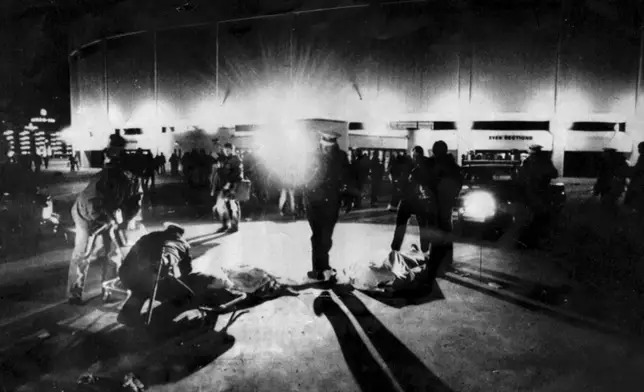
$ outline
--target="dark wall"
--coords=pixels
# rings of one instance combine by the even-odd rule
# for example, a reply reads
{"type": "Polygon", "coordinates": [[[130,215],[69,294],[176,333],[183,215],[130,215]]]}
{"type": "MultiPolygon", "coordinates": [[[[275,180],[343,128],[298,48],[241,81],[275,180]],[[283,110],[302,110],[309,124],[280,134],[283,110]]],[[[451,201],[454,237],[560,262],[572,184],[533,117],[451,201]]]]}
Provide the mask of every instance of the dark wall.
{"type": "Polygon", "coordinates": [[[292,15],[284,17],[275,17],[259,20],[224,23],[219,24],[219,81],[220,103],[224,103],[224,114],[230,117],[238,114],[253,118],[270,110],[269,97],[276,100],[285,99],[284,92],[288,89],[290,74],[289,68],[291,63],[290,51],[291,43],[292,15]],[[237,111],[230,114],[230,110],[237,111]]]}
{"type": "Polygon", "coordinates": [[[93,45],[81,51],[76,63],[78,73],[76,78],[78,85],[79,108],[90,116],[97,111],[104,110],[106,106],[104,76],[104,59],[102,53],[102,47],[99,45],[93,45]]]}
{"type": "Polygon", "coordinates": [[[618,20],[611,20],[596,13],[586,6],[578,5],[567,13],[569,17],[562,31],[564,39],[561,54],[561,66],[560,83],[562,95],[560,103],[562,110],[592,111],[598,113],[609,113],[618,110],[633,111],[638,65],[640,37],[636,22],[637,9],[624,1],[618,9],[623,16],[618,20]]]}
{"type": "Polygon", "coordinates": [[[188,116],[195,108],[195,102],[214,100],[216,90],[217,74],[216,56],[217,52],[217,25],[204,26],[177,30],[164,31],[157,34],[158,84],[159,100],[170,105],[180,115],[188,116]]]}
{"type": "Polygon", "coordinates": [[[471,30],[470,50],[474,57],[472,71],[472,91],[471,100],[474,108],[483,111],[510,112],[525,112],[537,110],[552,110],[554,106],[554,94],[558,25],[560,18],[560,7],[547,5],[536,9],[519,4],[513,6],[494,6],[476,12],[475,18],[477,28],[471,30]]]}
{"type": "MultiPolygon", "coordinates": [[[[590,113],[614,113],[633,114],[639,55],[639,33],[635,23],[626,23],[627,18],[612,20],[577,2],[571,9],[563,9],[561,3],[544,1],[527,4],[479,7],[464,10],[435,2],[305,13],[161,31],[156,38],[158,99],[172,108],[174,118],[193,119],[195,111],[214,120],[233,115],[251,119],[279,109],[298,111],[314,108],[317,116],[327,114],[358,121],[371,111],[378,114],[431,112],[441,114],[458,111],[460,95],[461,109],[483,112],[551,112],[557,96],[558,110],[584,116],[590,113]]],[[[136,117],[140,106],[154,99],[154,35],[145,33],[107,41],[109,108],[118,108],[124,118],[136,117]]],[[[78,81],[78,100],[81,106],[106,106],[101,43],[81,52],[78,60],[72,68],[73,79],[78,81]]],[[[636,10],[625,3],[619,13],[636,15],[636,10]]]]}
{"type": "Polygon", "coordinates": [[[459,22],[464,16],[457,11],[433,5],[424,5],[413,4],[405,6],[390,6],[385,8],[384,20],[374,42],[375,62],[380,65],[377,70],[378,86],[383,93],[397,92],[405,102],[404,109],[413,112],[443,111],[452,106],[457,106],[459,65],[462,26],[459,22]]]}
{"type": "Polygon", "coordinates": [[[152,33],[148,33],[107,40],[107,80],[110,112],[118,113],[125,122],[137,116],[149,116],[150,107],[155,105],[154,82],[154,38],[152,33]]]}

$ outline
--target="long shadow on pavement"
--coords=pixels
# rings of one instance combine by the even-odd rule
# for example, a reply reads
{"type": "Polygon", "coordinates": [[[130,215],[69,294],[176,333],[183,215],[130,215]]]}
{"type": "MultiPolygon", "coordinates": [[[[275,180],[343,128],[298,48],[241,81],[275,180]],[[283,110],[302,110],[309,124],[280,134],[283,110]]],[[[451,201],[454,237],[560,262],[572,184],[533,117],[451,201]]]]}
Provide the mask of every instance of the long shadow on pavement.
{"type": "MultiPolygon", "coordinates": [[[[181,328],[176,325],[170,328],[160,323],[152,323],[159,326],[144,334],[125,329],[114,322],[106,322],[96,333],[89,330],[100,322],[94,321],[83,329],[70,325],[86,316],[81,316],[64,325],[54,324],[47,329],[51,335],[48,339],[27,341],[22,345],[14,347],[0,356],[1,385],[9,390],[24,386],[23,390],[118,391],[126,374],[132,372],[141,380],[145,387],[178,382],[209,364],[232,347],[236,340],[226,332],[233,320],[222,330],[216,331],[209,327],[217,320],[210,320],[207,327],[200,323],[183,324],[181,328]],[[77,385],[77,379],[88,372],[93,380],[87,385],[77,385]]],[[[110,309],[100,308],[101,313],[110,314],[110,309]]]]}
{"type": "Polygon", "coordinates": [[[454,284],[467,288],[523,308],[529,311],[542,314],[559,321],[561,321],[580,328],[586,329],[621,338],[629,338],[625,334],[617,328],[609,325],[602,324],[598,321],[582,317],[553,308],[547,307],[547,303],[542,301],[534,300],[528,297],[515,293],[511,290],[506,290],[485,286],[481,284],[475,284],[461,278],[456,274],[447,274],[441,278],[454,284]]]}
{"type": "Polygon", "coordinates": [[[319,316],[324,315],[330,322],[338,339],[344,356],[348,366],[360,388],[364,391],[431,391],[451,391],[450,387],[445,384],[410,350],[381,323],[351,291],[341,288],[335,288],[334,292],[357,320],[358,326],[354,325],[350,318],[334,300],[328,291],[323,292],[314,302],[314,312],[319,316]],[[358,331],[357,326],[362,329],[384,363],[388,372],[371,353],[367,344],[363,339],[358,331]]]}
{"type": "Polygon", "coordinates": [[[414,305],[419,305],[426,304],[431,302],[445,299],[444,294],[438,285],[434,280],[431,292],[419,292],[415,290],[402,291],[393,293],[389,293],[371,290],[359,290],[364,294],[388,306],[400,309],[407,306],[414,305]]]}

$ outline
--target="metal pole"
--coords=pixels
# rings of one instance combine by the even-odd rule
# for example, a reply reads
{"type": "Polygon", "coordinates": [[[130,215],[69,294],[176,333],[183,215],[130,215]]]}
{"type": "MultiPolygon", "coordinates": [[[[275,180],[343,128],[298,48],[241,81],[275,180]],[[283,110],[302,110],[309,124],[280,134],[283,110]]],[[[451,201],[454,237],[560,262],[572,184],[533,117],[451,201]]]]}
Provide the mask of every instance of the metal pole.
{"type": "Polygon", "coordinates": [[[564,4],[565,0],[562,3],[560,18],[560,23],[559,27],[557,44],[556,51],[555,67],[554,80],[554,113],[557,114],[559,93],[559,77],[561,61],[561,51],[563,43],[563,38],[565,25],[564,4]]]}
{"type": "Polygon", "coordinates": [[[469,86],[469,100],[470,110],[471,108],[473,92],[473,74],[475,55],[475,45],[474,41],[472,37],[469,38],[471,39],[470,46],[470,65],[469,86]]]}
{"type": "Polygon", "coordinates": [[[293,86],[293,72],[295,52],[294,43],[294,32],[296,24],[296,20],[297,16],[293,16],[291,20],[292,25],[289,31],[289,78],[291,86],[293,86]]]}
{"type": "Polygon", "coordinates": [[[457,52],[457,97],[459,105],[460,107],[461,101],[461,51],[461,47],[459,43],[459,49],[457,52]]]}
{"type": "Polygon", "coordinates": [[[640,86],[642,81],[642,74],[644,62],[644,26],[640,24],[640,40],[639,57],[638,70],[635,89],[635,115],[637,115],[638,111],[640,90],[640,86]]]}
{"type": "Polygon", "coordinates": [[[78,99],[75,97],[77,88],[78,88],[77,83],[73,81],[76,77],[77,69],[74,65],[75,63],[74,58],[77,54],[73,54],[68,56],[69,81],[70,85],[70,119],[73,125],[74,123],[75,113],[78,109],[77,104],[78,106],[78,99]]]}
{"type": "Polygon", "coordinates": [[[154,78],[154,92],[155,108],[155,112],[158,119],[158,116],[158,78],[158,68],[157,45],[157,33],[155,30],[153,33],[153,61],[154,71],[153,69],[154,74],[153,78],[154,78]]]}
{"type": "Polygon", "coordinates": [[[216,60],[215,69],[215,95],[218,103],[219,101],[220,103],[219,90],[219,56],[220,42],[219,44],[220,36],[220,28],[219,30],[220,23],[216,23],[216,35],[215,62],[216,60]]]}
{"type": "Polygon", "coordinates": [[[104,91],[106,103],[106,113],[109,119],[110,108],[109,101],[108,73],[107,44],[107,40],[103,40],[102,51],[103,49],[104,61],[104,81],[103,79],[104,85],[104,91]]]}

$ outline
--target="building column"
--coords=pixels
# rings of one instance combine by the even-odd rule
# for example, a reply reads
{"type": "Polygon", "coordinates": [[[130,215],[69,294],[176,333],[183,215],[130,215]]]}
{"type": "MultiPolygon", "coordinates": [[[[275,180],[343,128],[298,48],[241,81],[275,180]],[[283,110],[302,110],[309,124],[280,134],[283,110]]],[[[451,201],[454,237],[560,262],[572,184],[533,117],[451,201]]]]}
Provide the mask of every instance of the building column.
{"type": "Polygon", "coordinates": [[[567,123],[556,117],[554,117],[550,125],[551,134],[553,135],[552,160],[555,167],[558,171],[561,178],[564,174],[564,159],[566,147],[567,127],[567,123]]]}
{"type": "Polygon", "coordinates": [[[408,128],[407,131],[407,137],[408,141],[407,146],[408,153],[411,154],[412,150],[417,144],[417,131],[419,130],[412,128],[408,128]]]}

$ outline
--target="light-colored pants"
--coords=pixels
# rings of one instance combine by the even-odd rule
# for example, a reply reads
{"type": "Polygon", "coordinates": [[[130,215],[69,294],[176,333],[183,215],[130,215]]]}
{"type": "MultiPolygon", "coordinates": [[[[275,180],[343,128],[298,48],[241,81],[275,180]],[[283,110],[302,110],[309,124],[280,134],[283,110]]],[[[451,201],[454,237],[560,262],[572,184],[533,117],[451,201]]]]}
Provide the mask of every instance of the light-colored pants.
{"type": "Polygon", "coordinates": [[[68,276],[67,294],[69,298],[78,298],[82,299],[85,288],[85,284],[91,262],[95,261],[98,258],[102,258],[103,264],[101,276],[101,283],[116,278],[121,259],[116,247],[117,245],[112,243],[108,232],[106,231],[97,238],[95,242],[89,257],[84,257],[88,247],[91,235],[89,222],[81,217],[74,206],[72,209],[72,217],[75,223],[75,242],[69,269],[68,276]]]}
{"type": "Polygon", "coordinates": [[[295,212],[295,204],[294,189],[290,188],[282,188],[280,193],[279,206],[280,212],[282,212],[288,196],[288,200],[290,204],[290,208],[291,212],[295,212]]]}

